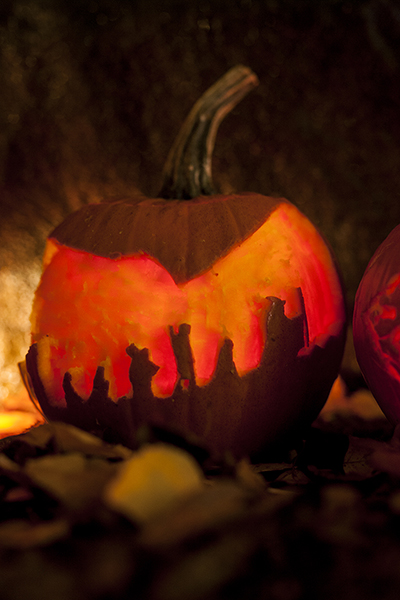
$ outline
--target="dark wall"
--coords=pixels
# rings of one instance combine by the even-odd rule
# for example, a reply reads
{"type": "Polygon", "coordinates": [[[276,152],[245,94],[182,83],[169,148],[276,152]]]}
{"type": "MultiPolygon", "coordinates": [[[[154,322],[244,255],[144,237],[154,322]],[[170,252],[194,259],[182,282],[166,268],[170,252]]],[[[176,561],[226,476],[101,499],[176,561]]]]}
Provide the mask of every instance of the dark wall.
{"type": "Polygon", "coordinates": [[[0,253],[3,263],[24,260],[27,254],[41,254],[46,233],[67,213],[81,203],[138,189],[149,195],[157,193],[164,159],[184,118],[200,94],[231,66],[243,62],[259,75],[260,85],[225,119],[218,134],[214,157],[214,179],[222,190],[249,190],[288,197],[318,225],[336,252],[347,289],[350,308],[360,278],[374,249],[400,220],[400,12],[395,0],[301,0],[202,0],[194,1],[152,0],[133,2],[113,0],[20,0],[2,1],[0,8],[0,234],[4,248],[16,231],[28,232],[29,250],[0,253]]]}

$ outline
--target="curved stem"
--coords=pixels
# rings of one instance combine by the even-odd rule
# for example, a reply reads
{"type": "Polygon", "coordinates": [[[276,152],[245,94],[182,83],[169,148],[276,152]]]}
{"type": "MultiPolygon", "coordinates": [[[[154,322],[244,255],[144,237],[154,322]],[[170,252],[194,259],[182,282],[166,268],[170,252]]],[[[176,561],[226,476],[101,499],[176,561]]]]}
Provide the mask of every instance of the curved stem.
{"type": "Polygon", "coordinates": [[[202,195],[208,195],[214,193],[214,189],[212,181],[212,154],[214,147],[217,130],[224,117],[254,88],[258,85],[258,78],[249,68],[239,65],[230,70],[203,94],[194,106],[185,121],[171,149],[164,167],[162,189],[158,196],[167,199],[190,199],[202,195]]]}

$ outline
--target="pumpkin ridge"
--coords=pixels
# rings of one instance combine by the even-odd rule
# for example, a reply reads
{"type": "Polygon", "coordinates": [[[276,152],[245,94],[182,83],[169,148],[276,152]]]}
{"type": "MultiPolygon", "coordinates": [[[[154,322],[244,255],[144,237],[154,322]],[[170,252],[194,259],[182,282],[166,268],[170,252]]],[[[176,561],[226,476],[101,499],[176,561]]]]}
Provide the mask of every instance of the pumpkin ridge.
{"type": "Polygon", "coordinates": [[[184,272],[183,274],[186,281],[191,277],[188,274],[187,266],[189,262],[189,257],[191,252],[193,252],[190,247],[190,236],[189,232],[191,231],[190,222],[190,212],[188,203],[183,204],[183,212],[185,221],[185,225],[182,229],[181,233],[182,235],[182,239],[184,239],[184,246],[182,250],[182,257],[185,257],[183,261],[184,263],[184,272]]]}
{"type": "MultiPolygon", "coordinates": [[[[240,225],[240,221],[239,221],[231,207],[230,203],[226,203],[226,208],[231,222],[234,226],[236,230],[236,238],[242,241],[239,242],[241,243],[248,237],[240,225]]],[[[255,230],[250,233],[251,236],[255,231],[255,230]]]]}
{"type": "Polygon", "coordinates": [[[138,232],[140,228],[139,215],[139,210],[137,210],[134,215],[130,229],[127,234],[126,243],[128,247],[134,247],[135,243],[135,239],[137,238],[138,232]]]}

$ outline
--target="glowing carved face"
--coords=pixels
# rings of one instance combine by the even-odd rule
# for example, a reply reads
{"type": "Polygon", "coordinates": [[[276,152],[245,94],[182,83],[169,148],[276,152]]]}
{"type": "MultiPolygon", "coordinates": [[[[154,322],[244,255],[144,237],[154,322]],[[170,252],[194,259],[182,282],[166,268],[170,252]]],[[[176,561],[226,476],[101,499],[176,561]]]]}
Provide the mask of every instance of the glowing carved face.
{"type": "Polygon", "coordinates": [[[97,366],[104,366],[106,379],[110,382],[110,396],[114,399],[132,393],[129,378],[130,357],[126,353],[126,348],[133,343],[139,348],[148,348],[150,360],[159,367],[151,382],[154,396],[170,397],[179,378],[169,332],[172,326],[176,332],[182,322],[190,325],[190,340],[197,386],[205,385],[212,379],[219,351],[226,337],[233,341],[233,357],[238,374],[242,375],[258,366],[264,346],[269,341],[264,339],[264,319],[269,306],[268,295],[285,300],[285,314],[289,319],[297,316],[305,309],[308,327],[303,352],[316,344],[322,347],[329,336],[338,334],[343,326],[344,312],[341,287],[329,250],[312,224],[292,205],[284,203],[278,206],[261,227],[243,242],[213,264],[207,271],[185,283],[176,284],[168,271],[149,256],[142,254],[111,259],[76,250],[49,240],[44,262],[44,271],[35,299],[32,317],[32,342],[38,342],[40,377],[52,402],[62,404],[64,400],[62,382],[65,371],[71,372],[73,386],[82,398],[87,398],[91,391],[97,366]]]}
{"type": "Polygon", "coordinates": [[[353,321],[353,329],[354,345],[358,362],[371,391],[388,419],[395,424],[400,423],[400,281],[399,266],[400,226],[396,226],[379,247],[371,259],[363,276],[356,294],[353,321]]]}

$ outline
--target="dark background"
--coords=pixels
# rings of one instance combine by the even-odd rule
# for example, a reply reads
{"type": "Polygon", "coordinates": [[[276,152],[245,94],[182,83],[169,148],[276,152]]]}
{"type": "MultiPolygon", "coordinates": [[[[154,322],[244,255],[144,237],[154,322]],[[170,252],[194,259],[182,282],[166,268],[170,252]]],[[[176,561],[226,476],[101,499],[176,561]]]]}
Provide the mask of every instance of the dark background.
{"type": "Polygon", "coordinates": [[[358,284],[372,252],[400,220],[400,7],[392,0],[345,1],[295,0],[143,0],[135,2],[112,0],[2,0],[0,7],[0,268],[6,268],[41,256],[46,234],[69,212],[85,202],[140,190],[146,194],[157,194],[163,162],[182,121],[200,94],[228,69],[239,62],[248,65],[257,73],[261,84],[224,121],[217,137],[213,163],[214,179],[222,191],[247,190],[287,197],[314,221],[332,245],[343,273],[350,311],[358,284]]]}

